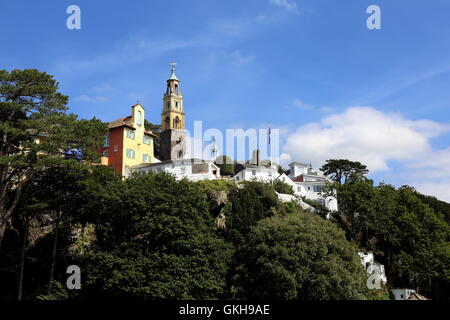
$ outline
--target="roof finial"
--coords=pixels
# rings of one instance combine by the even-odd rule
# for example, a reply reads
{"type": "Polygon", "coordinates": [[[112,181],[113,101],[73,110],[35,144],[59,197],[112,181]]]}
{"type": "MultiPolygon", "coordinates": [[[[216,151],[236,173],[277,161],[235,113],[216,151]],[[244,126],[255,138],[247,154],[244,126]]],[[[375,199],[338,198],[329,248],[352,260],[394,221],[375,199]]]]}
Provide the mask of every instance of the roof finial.
{"type": "Polygon", "coordinates": [[[170,65],[172,66],[171,69],[171,75],[169,79],[170,80],[178,80],[178,79],[175,74],[175,65],[178,63],[174,62],[171,62],[170,65]]]}

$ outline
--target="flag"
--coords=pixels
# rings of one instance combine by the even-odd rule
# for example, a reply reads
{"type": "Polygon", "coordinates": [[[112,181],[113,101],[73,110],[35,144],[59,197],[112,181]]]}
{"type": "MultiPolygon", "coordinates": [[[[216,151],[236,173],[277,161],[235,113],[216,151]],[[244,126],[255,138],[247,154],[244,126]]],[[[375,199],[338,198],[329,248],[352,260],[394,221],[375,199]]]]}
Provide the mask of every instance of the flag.
{"type": "Polygon", "coordinates": [[[270,146],[271,140],[271,125],[269,122],[268,137],[268,143],[270,146]]]}

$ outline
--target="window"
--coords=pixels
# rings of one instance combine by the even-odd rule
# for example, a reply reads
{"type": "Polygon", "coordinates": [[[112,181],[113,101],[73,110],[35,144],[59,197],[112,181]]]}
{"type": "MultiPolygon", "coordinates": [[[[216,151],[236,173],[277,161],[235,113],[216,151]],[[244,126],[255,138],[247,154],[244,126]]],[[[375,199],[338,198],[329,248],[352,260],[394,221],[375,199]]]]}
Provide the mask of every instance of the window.
{"type": "Polygon", "coordinates": [[[254,175],[256,175],[256,170],[252,170],[252,175],[256,176],[254,175]]]}
{"type": "Polygon", "coordinates": [[[151,161],[150,162],[150,157],[149,155],[144,153],[143,156],[143,162],[146,163],[150,163],[151,161]]]}
{"type": "Polygon", "coordinates": [[[314,192],[321,192],[322,188],[322,186],[314,186],[314,192]]]}
{"type": "Polygon", "coordinates": [[[127,127],[126,132],[126,134],[127,138],[134,139],[135,139],[135,134],[134,130],[128,129],[127,127]]]}
{"type": "Polygon", "coordinates": [[[133,159],[135,159],[135,151],[132,149],[127,149],[126,152],[127,157],[133,159]]]}
{"type": "Polygon", "coordinates": [[[109,147],[109,133],[107,133],[105,137],[104,143],[103,147],[109,147]]]}
{"type": "Polygon", "coordinates": [[[149,145],[153,144],[152,143],[152,137],[148,135],[144,134],[143,139],[143,143],[149,145]]]}
{"type": "Polygon", "coordinates": [[[174,119],[173,120],[173,126],[175,129],[179,129],[180,127],[180,120],[178,116],[174,119]]]}
{"type": "Polygon", "coordinates": [[[119,150],[118,146],[119,145],[114,145],[114,152],[118,152],[118,148],[119,150]]]}
{"type": "Polygon", "coordinates": [[[301,192],[301,187],[299,187],[297,188],[298,192],[301,192]]]}
{"type": "Polygon", "coordinates": [[[186,168],[185,167],[181,167],[180,169],[180,173],[183,174],[187,173],[186,172],[186,168]]]}
{"type": "Polygon", "coordinates": [[[103,150],[103,157],[109,157],[109,150],[107,149],[105,150],[103,150]]]}
{"type": "Polygon", "coordinates": [[[142,125],[142,115],[141,111],[138,111],[137,118],[137,125],[140,126],[142,125]]]}
{"type": "Polygon", "coordinates": [[[178,102],[176,100],[175,105],[175,107],[178,108],[178,102]]]}

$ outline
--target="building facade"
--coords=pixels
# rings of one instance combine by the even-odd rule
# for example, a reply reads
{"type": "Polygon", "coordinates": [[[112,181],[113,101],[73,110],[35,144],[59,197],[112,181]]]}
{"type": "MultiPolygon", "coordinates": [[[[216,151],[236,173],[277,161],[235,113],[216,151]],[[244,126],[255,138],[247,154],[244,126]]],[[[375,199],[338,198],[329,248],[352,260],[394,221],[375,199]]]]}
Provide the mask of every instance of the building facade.
{"type": "Polygon", "coordinates": [[[123,176],[127,176],[131,167],[143,163],[152,163],[156,162],[154,155],[154,138],[156,135],[151,132],[145,130],[144,124],[145,116],[145,109],[139,104],[135,104],[131,109],[131,116],[124,117],[111,122],[107,125],[109,129],[105,139],[103,147],[100,151],[102,155],[101,160],[102,164],[112,167],[123,176]]]}
{"type": "Polygon", "coordinates": [[[181,179],[185,178],[192,181],[209,180],[214,180],[220,178],[220,168],[212,162],[214,161],[191,158],[192,159],[172,160],[168,160],[157,163],[147,164],[143,163],[132,168],[131,172],[145,173],[154,172],[166,172],[174,175],[177,179],[181,179]]]}
{"type": "Polygon", "coordinates": [[[290,170],[288,176],[296,186],[293,187],[296,195],[305,197],[315,201],[325,206],[328,210],[337,211],[338,207],[337,200],[335,197],[325,197],[321,194],[322,188],[331,180],[319,171],[315,171],[312,166],[304,163],[292,162],[289,166],[290,170]]]}
{"type": "Polygon", "coordinates": [[[163,104],[161,116],[160,152],[160,161],[175,160],[179,160],[184,158],[186,153],[186,134],[184,129],[185,127],[185,115],[184,111],[183,98],[180,87],[179,79],[176,77],[175,72],[174,63],[172,63],[171,75],[167,81],[166,91],[163,97],[163,104]]]}

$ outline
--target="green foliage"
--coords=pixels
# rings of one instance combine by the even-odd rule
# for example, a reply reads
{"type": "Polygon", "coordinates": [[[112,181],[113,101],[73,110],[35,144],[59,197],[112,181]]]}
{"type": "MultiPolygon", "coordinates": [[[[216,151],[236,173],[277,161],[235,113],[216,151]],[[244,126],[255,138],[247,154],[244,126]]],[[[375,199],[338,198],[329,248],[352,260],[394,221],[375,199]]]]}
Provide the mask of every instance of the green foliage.
{"type": "Polygon", "coordinates": [[[275,179],[273,183],[273,187],[278,193],[294,195],[294,191],[291,185],[288,184],[278,179],[275,179]]]}
{"type": "Polygon", "coordinates": [[[61,283],[57,281],[53,281],[52,290],[51,292],[47,294],[39,295],[35,298],[38,300],[53,300],[51,301],[58,300],[69,300],[70,298],[70,294],[68,289],[61,283]]]}
{"type": "Polygon", "coordinates": [[[156,135],[156,138],[155,136],[153,146],[154,150],[154,156],[159,159],[160,157],[160,141],[161,125],[159,124],[154,124],[145,119],[144,120],[144,126],[146,131],[150,131],[156,135]]]}
{"type": "Polygon", "coordinates": [[[302,201],[307,204],[311,206],[315,209],[315,214],[316,214],[323,218],[328,218],[330,214],[331,216],[331,211],[324,205],[320,203],[317,201],[312,200],[305,197],[302,197],[302,201]]]}
{"type": "Polygon", "coordinates": [[[442,213],[447,223],[450,224],[450,203],[445,202],[437,199],[436,197],[424,195],[419,193],[420,192],[415,192],[417,197],[424,203],[429,205],[436,213],[442,213]]]}
{"type": "Polygon", "coordinates": [[[222,176],[234,176],[235,172],[235,164],[233,160],[228,156],[222,155],[224,156],[221,156],[217,157],[214,163],[220,168],[220,172],[222,176]]]}
{"type": "Polygon", "coordinates": [[[10,197],[0,197],[0,245],[2,240],[4,232],[19,201],[23,188],[36,173],[49,167],[60,165],[64,161],[62,157],[64,150],[74,148],[82,149],[86,161],[98,160],[100,156],[94,152],[101,144],[108,127],[98,119],[86,120],[78,120],[75,114],[66,114],[68,97],[58,92],[59,86],[52,76],[34,69],[10,71],[0,70],[0,173],[0,194],[11,193],[10,197]],[[40,139],[40,143],[36,143],[36,139],[40,139]]]}
{"type": "Polygon", "coordinates": [[[86,271],[85,294],[89,297],[114,297],[148,299],[209,299],[218,297],[224,292],[225,276],[231,256],[231,247],[215,235],[213,218],[209,213],[205,194],[197,185],[186,180],[178,181],[170,175],[161,173],[141,176],[136,175],[122,183],[114,196],[109,198],[111,203],[99,212],[97,242],[95,248],[85,257],[82,269],[86,271]]]}
{"type": "Polygon", "coordinates": [[[244,186],[235,197],[231,200],[231,204],[228,208],[227,226],[228,238],[236,245],[243,243],[251,227],[255,225],[260,220],[267,217],[273,216],[280,204],[277,197],[270,184],[252,181],[244,184],[244,186]]]}
{"type": "Polygon", "coordinates": [[[345,239],[344,233],[329,221],[325,221],[312,213],[300,213],[282,217],[274,217],[261,220],[251,231],[248,236],[248,240],[237,253],[238,264],[234,278],[235,289],[239,298],[250,299],[284,299],[288,300],[297,299],[307,300],[340,299],[366,299],[368,291],[365,287],[365,273],[356,253],[357,248],[345,239]]]}
{"type": "Polygon", "coordinates": [[[443,215],[436,212],[425,203],[423,203],[415,190],[409,187],[404,187],[397,189],[389,185],[381,184],[376,187],[371,180],[364,178],[358,178],[341,185],[337,183],[328,187],[337,191],[339,210],[334,216],[337,222],[346,232],[348,239],[354,241],[362,247],[375,251],[377,260],[385,265],[391,286],[418,288],[420,293],[433,298],[442,298],[449,295],[444,291],[450,277],[450,228],[443,215]]]}
{"type": "Polygon", "coordinates": [[[326,176],[331,176],[331,180],[332,179],[340,184],[342,183],[343,178],[345,183],[349,180],[353,179],[354,177],[358,178],[363,176],[368,173],[367,167],[359,162],[355,161],[355,162],[344,159],[330,159],[332,160],[327,160],[325,165],[323,165],[320,169],[326,176]]]}
{"type": "Polygon", "coordinates": [[[206,191],[234,191],[238,190],[236,184],[232,181],[228,180],[217,179],[215,180],[202,180],[197,182],[200,186],[202,188],[206,191]]]}

